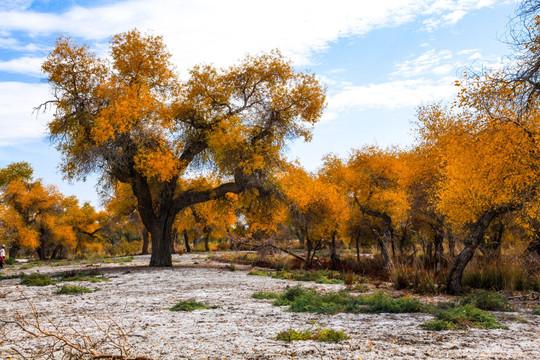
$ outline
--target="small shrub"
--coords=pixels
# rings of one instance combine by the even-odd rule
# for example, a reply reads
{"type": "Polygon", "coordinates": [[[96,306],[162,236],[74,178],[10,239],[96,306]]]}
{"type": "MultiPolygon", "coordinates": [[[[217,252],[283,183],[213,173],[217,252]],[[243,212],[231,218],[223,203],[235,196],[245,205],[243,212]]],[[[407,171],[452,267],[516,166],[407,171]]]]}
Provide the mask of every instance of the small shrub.
{"type": "Polygon", "coordinates": [[[236,264],[234,263],[230,263],[232,264],[228,264],[224,267],[227,269],[233,272],[236,271],[236,264]]]}
{"type": "Polygon", "coordinates": [[[351,287],[349,287],[344,291],[353,292],[365,292],[370,290],[369,286],[365,284],[357,284],[351,287]]]}
{"type": "Polygon", "coordinates": [[[275,339],[288,342],[294,341],[305,340],[311,340],[313,334],[311,330],[300,330],[298,331],[293,329],[290,329],[280,332],[275,339]]]}
{"type": "Polygon", "coordinates": [[[109,279],[101,274],[98,270],[94,270],[89,272],[83,272],[71,271],[63,273],[59,281],[65,282],[70,281],[88,281],[93,283],[104,282],[109,281],[109,279]]]}
{"type": "Polygon", "coordinates": [[[428,272],[423,272],[421,273],[416,273],[413,277],[412,284],[411,286],[414,293],[419,294],[437,294],[437,287],[433,280],[433,275],[428,272]]]}
{"type": "Polygon", "coordinates": [[[461,305],[465,305],[469,304],[473,306],[483,310],[496,311],[513,311],[513,310],[508,301],[507,298],[502,295],[492,291],[481,290],[470,295],[462,299],[460,302],[461,305]]]}
{"type": "Polygon", "coordinates": [[[247,275],[260,276],[271,276],[271,273],[267,271],[263,271],[254,269],[251,269],[248,273],[247,275]]]}
{"type": "Polygon", "coordinates": [[[74,294],[85,293],[89,293],[94,292],[90,289],[85,287],[72,285],[63,285],[62,287],[55,292],[55,294],[74,294]]]}
{"type": "Polygon", "coordinates": [[[390,297],[385,293],[380,291],[378,292],[361,298],[361,303],[368,306],[365,308],[361,308],[359,312],[372,313],[413,313],[426,311],[426,307],[416,298],[408,297],[402,297],[394,299],[390,297]]]}
{"type": "Polygon", "coordinates": [[[332,314],[341,312],[358,313],[405,313],[426,311],[426,308],[418,299],[405,297],[394,299],[382,292],[369,295],[356,297],[350,295],[345,291],[333,292],[326,294],[318,294],[314,289],[304,288],[300,286],[287,289],[273,304],[277,306],[289,306],[288,311],[295,312],[309,312],[327,314],[332,314]]]}
{"type": "Polygon", "coordinates": [[[535,309],[532,313],[534,315],[540,315],[540,307],[539,307],[535,309]]]}
{"type": "Polygon", "coordinates": [[[290,329],[280,332],[275,339],[288,342],[297,341],[314,340],[320,342],[332,342],[337,343],[344,340],[348,339],[349,337],[344,331],[340,330],[336,330],[328,328],[322,329],[319,328],[314,331],[310,330],[298,330],[290,329]]]}
{"type": "Polygon", "coordinates": [[[484,311],[469,304],[462,306],[456,307],[445,311],[441,311],[435,315],[435,320],[428,321],[422,325],[424,329],[436,331],[449,330],[465,329],[469,327],[477,327],[487,329],[496,329],[502,327],[495,317],[484,311]]]}
{"type": "Polygon", "coordinates": [[[324,276],[315,281],[317,282],[315,283],[324,284],[343,284],[344,282],[343,280],[339,279],[328,279],[328,278],[324,276]]]}
{"type": "Polygon", "coordinates": [[[347,272],[343,278],[343,280],[344,284],[348,287],[352,287],[355,284],[356,280],[355,274],[351,272],[347,272]]]}
{"type": "Polygon", "coordinates": [[[54,284],[53,280],[47,275],[43,274],[35,273],[32,274],[23,276],[21,280],[21,284],[23,285],[30,286],[45,286],[54,284]]]}
{"type": "Polygon", "coordinates": [[[272,292],[265,292],[259,291],[261,292],[256,292],[252,294],[252,298],[259,299],[278,299],[279,297],[280,296],[276,293],[272,292]]]}
{"type": "Polygon", "coordinates": [[[400,271],[398,269],[394,275],[394,286],[396,290],[400,290],[409,288],[410,284],[409,278],[402,272],[400,271]]]}
{"type": "Polygon", "coordinates": [[[187,311],[187,312],[195,310],[204,309],[210,309],[211,307],[203,303],[192,300],[188,300],[186,301],[182,301],[174,305],[173,307],[169,308],[169,310],[174,311],[187,311]]]}
{"type": "Polygon", "coordinates": [[[317,341],[322,342],[331,342],[336,343],[340,342],[349,338],[349,337],[345,332],[341,330],[327,329],[320,329],[314,334],[313,338],[317,341]]]}
{"type": "Polygon", "coordinates": [[[307,289],[300,286],[296,286],[292,288],[289,288],[282,294],[279,297],[274,303],[274,305],[279,306],[283,306],[290,305],[297,298],[301,296],[315,293],[316,292],[312,289],[307,289]]]}
{"type": "Polygon", "coordinates": [[[5,260],[5,264],[8,265],[14,265],[15,263],[15,259],[13,258],[6,258],[5,260]]]}

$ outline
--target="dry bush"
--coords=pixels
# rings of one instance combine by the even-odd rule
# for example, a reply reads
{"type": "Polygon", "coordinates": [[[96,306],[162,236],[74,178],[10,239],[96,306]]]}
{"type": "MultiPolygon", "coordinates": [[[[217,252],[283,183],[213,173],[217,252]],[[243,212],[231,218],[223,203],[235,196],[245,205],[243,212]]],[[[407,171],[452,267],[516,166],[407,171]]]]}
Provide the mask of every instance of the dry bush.
{"type": "Polygon", "coordinates": [[[137,355],[134,347],[130,344],[130,340],[134,335],[127,331],[123,327],[110,317],[102,317],[98,318],[88,315],[84,315],[95,327],[90,330],[85,328],[80,321],[75,325],[61,326],[47,316],[43,316],[31,302],[25,297],[30,307],[29,313],[25,315],[17,312],[12,320],[0,319],[0,334],[5,335],[14,333],[15,328],[22,330],[26,337],[36,340],[36,346],[29,346],[29,342],[20,341],[16,344],[10,346],[5,354],[6,358],[39,360],[44,359],[63,359],[67,360],[84,359],[152,360],[151,358],[137,355]]]}

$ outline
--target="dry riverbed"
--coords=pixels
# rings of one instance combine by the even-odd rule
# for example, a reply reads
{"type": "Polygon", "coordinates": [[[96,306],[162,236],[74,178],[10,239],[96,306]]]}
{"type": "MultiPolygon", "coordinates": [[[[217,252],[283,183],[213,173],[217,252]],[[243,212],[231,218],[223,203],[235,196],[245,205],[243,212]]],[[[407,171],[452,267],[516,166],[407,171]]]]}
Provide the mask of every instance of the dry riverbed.
{"type": "MultiPolygon", "coordinates": [[[[100,290],[90,293],[73,295],[58,295],[54,293],[61,285],[30,287],[19,285],[19,279],[0,280],[0,320],[15,320],[18,312],[31,321],[32,304],[40,315],[41,325],[47,330],[66,333],[74,339],[84,337],[95,340],[104,337],[100,327],[113,335],[118,334],[117,325],[126,333],[127,347],[131,347],[130,354],[155,359],[426,359],[540,359],[540,316],[533,316],[530,309],[520,308],[514,314],[522,320],[504,320],[509,330],[479,330],[433,332],[424,330],[419,325],[432,317],[427,314],[347,314],[325,315],[286,312],[283,308],[273,306],[270,300],[258,300],[250,297],[256,291],[282,292],[287,286],[297,285],[294,281],[247,275],[247,268],[236,265],[236,271],[227,270],[224,265],[203,260],[206,255],[186,254],[180,256],[174,255],[174,268],[158,269],[144,267],[150,259],[146,256],[135,257],[133,262],[121,264],[44,266],[23,270],[27,272],[56,273],[74,270],[89,270],[96,268],[109,277],[111,281],[98,283],[80,282],[74,284],[100,290]],[[307,330],[310,326],[331,328],[345,331],[351,338],[337,344],[302,341],[287,343],[275,339],[277,333],[290,328],[307,330]],[[172,312],[167,309],[180,301],[190,299],[203,302],[216,308],[187,312],[172,312]]],[[[7,359],[13,348],[25,353],[37,352],[49,339],[31,337],[14,324],[0,325],[0,359],[7,359]]],[[[344,286],[302,283],[322,291],[339,290],[344,286]]],[[[2,272],[4,276],[21,273],[17,268],[2,272]]],[[[108,354],[115,354],[114,349],[109,349],[108,354]]]]}

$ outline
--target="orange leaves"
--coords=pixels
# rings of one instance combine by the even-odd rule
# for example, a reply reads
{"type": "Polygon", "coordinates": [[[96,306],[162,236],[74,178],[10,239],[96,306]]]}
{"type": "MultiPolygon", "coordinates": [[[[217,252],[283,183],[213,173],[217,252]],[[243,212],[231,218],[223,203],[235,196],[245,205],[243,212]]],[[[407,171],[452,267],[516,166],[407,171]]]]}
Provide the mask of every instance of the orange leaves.
{"type": "Polygon", "coordinates": [[[112,61],[109,66],[89,52],[87,46],[79,46],[68,38],[60,38],[42,67],[55,91],[57,111],[49,126],[50,134],[64,155],[63,171],[70,177],[83,176],[95,169],[107,169],[122,168],[111,173],[130,173],[134,170],[159,183],[178,175],[192,163],[215,165],[222,175],[229,176],[241,169],[247,176],[261,170],[270,171],[282,162],[285,141],[300,136],[308,139],[311,132],[310,126],[320,118],[325,104],[325,90],[312,75],[295,72],[291,63],[276,51],[258,56],[248,56],[237,65],[222,70],[208,65],[200,65],[193,68],[187,81],[182,82],[178,79],[170,62],[170,56],[161,37],[140,33],[137,29],[113,36],[110,44],[112,61]],[[132,169],[124,169],[127,163],[132,169]]]}
{"type": "Polygon", "coordinates": [[[169,85],[176,80],[173,68],[169,61],[171,54],[168,52],[161,36],[143,35],[135,29],[130,31],[113,36],[111,43],[111,55],[113,59],[113,67],[117,72],[120,79],[147,85],[147,86],[161,88],[169,85]]]}
{"type": "Polygon", "coordinates": [[[136,166],[137,169],[148,178],[154,178],[161,182],[170,180],[175,174],[177,174],[181,164],[179,160],[174,156],[176,155],[166,148],[162,147],[155,149],[141,149],[135,158],[136,166]]]}
{"type": "Polygon", "coordinates": [[[44,187],[39,181],[30,183],[19,178],[10,182],[4,189],[2,200],[6,207],[2,215],[2,226],[4,230],[11,234],[11,241],[17,246],[33,249],[44,245],[45,237],[49,237],[69,247],[73,245],[75,240],[75,234],[72,227],[66,224],[64,216],[64,197],[53,187],[44,187]]]}
{"type": "Polygon", "coordinates": [[[322,178],[313,176],[309,174],[299,167],[291,166],[285,174],[280,179],[283,191],[289,200],[292,211],[293,221],[300,221],[303,228],[307,230],[309,237],[313,239],[329,239],[333,233],[342,231],[349,214],[349,209],[347,199],[335,184],[326,181],[322,178]]]}

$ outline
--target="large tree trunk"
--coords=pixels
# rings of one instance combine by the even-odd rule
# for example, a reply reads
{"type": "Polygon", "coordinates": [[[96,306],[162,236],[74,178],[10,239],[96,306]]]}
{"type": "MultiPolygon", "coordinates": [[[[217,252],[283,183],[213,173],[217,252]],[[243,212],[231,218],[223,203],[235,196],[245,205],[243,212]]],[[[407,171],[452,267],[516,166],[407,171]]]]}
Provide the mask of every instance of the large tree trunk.
{"type": "Polygon", "coordinates": [[[339,263],[340,262],[340,258],[338,254],[337,255],[336,242],[336,233],[334,232],[331,237],[331,255],[330,255],[332,267],[333,270],[336,270],[339,263]]]}
{"type": "Polygon", "coordinates": [[[449,228],[446,232],[446,234],[448,245],[448,254],[449,254],[451,258],[455,258],[455,239],[453,234],[449,228]]]}
{"type": "Polygon", "coordinates": [[[46,260],[46,252],[45,247],[46,246],[42,245],[37,249],[37,253],[40,261],[46,260]]]}
{"type": "Polygon", "coordinates": [[[20,247],[15,246],[8,248],[9,258],[15,259],[17,258],[20,251],[20,247]]]}
{"type": "Polygon", "coordinates": [[[481,249],[484,254],[489,261],[496,260],[500,259],[501,255],[501,251],[502,239],[505,229],[504,224],[500,221],[492,225],[493,232],[492,236],[488,237],[487,242],[483,243],[481,249]]]}
{"type": "Polygon", "coordinates": [[[394,266],[392,258],[390,255],[389,250],[390,245],[391,247],[391,233],[390,229],[386,226],[383,226],[383,230],[381,235],[378,239],[381,250],[381,254],[383,257],[385,264],[385,269],[390,270],[392,270],[394,266]]]}
{"type": "Polygon", "coordinates": [[[153,223],[149,228],[152,245],[152,250],[150,264],[151,267],[172,267],[172,258],[171,249],[173,244],[172,231],[172,227],[174,220],[174,216],[163,216],[153,223]]]}
{"type": "Polygon", "coordinates": [[[142,233],[143,242],[142,247],[142,254],[145,255],[149,254],[149,249],[148,251],[149,243],[149,231],[145,228],[143,228],[142,233]]]}
{"type": "Polygon", "coordinates": [[[441,269],[441,265],[443,257],[443,238],[444,240],[443,233],[442,234],[443,229],[439,227],[439,228],[435,229],[434,244],[434,261],[435,271],[437,275],[438,275],[441,269]]]}
{"type": "Polygon", "coordinates": [[[306,264],[306,268],[311,268],[312,266],[312,259],[313,243],[307,234],[304,236],[306,247],[307,252],[306,261],[305,266],[306,264]]]}
{"type": "Polygon", "coordinates": [[[210,251],[209,244],[210,237],[211,231],[212,230],[206,229],[205,228],[204,235],[204,241],[205,251],[208,252],[210,251]]]}
{"type": "Polygon", "coordinates": [[[355,235],[355,240],[354,238],[355,244],[356,254],[357,264],[360,265],[360,231],[357,231],[355,235]]]}
{"type": "MultiPolygon", "coordinates": [[[[390,247],[393,246],[392,237],[392,220],[388,214],[372,210],[363,206],[355,197],[355,201],[360,208],[362,212],[374,217],[381,219],[382,223],[382,231],[377,237],[378,242],[381,250],[381,254],[384,260],[385,264],[385,269],[392,271],[394,265],[393,260],[389,252],[390,247]]],[[[378,233],[372,229],[376,234],[378,233]]]]}
{"type": "Polygon", "coordinates": [[[61,245],[57,245],[54,249],[52,255],[51,254],[51,259],[60,259],[62,254],[63,248],[63,246],[61,245]]]}
{"type": "Polygon", "coordinates": [[[297,231],[297,235],[299,242],[300,249],[303,249],[305,246],[305,239],[302,233],[303,232],[297,231]]]}
{"type": "Polygon", "coordinates": [[[183,232],[184,239],[184,243],[186,250],[187,253],[191,252],[191,246],[190,248],[188,233],[186,229],[184,229],[183,232]]]}
{"type": "Polygon", "coordinates": [[[476,250],[477,250],[484,238],[485,232],[495,217],[519,209],[522,205],[511,204],[507,205],[503,205],[499,207],[491,209],[483,213],[476,222],[472,226],[471,234],[465,240],[465,246],[456,258],[453,264],[449,274],[446,287],[446,291],[451,294],[455,294],[461,292],[461,282],[465,268],[473,257],[476,250]]]}

